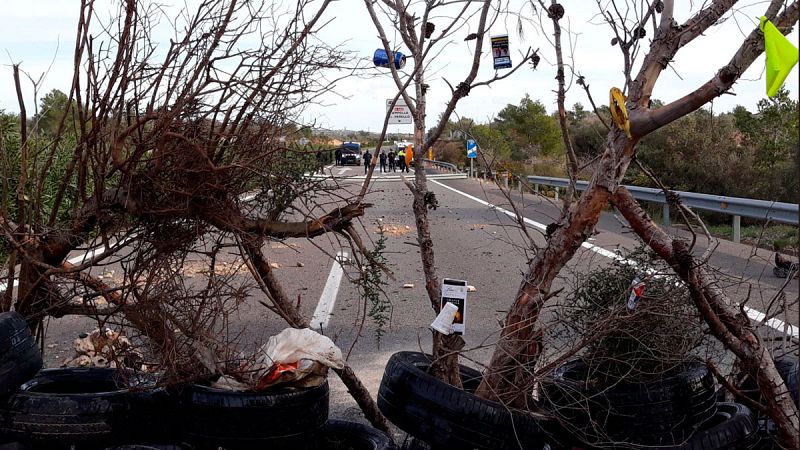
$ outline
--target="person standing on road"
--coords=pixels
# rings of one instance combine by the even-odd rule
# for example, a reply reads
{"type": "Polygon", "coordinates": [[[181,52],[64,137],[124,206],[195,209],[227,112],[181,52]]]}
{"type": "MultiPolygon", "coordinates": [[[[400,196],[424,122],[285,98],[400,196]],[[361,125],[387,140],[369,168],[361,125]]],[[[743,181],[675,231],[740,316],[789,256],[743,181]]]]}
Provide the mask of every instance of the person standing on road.
{"type": "Polygon", "coordinates": [[[386,162],[387,156],[385,152],[385,150],[381,150],[381,152],[379,156],[380,167],[381,173],[389,172],[387,171],[386,162]]]}
{"type": "Polygon", "coordinates": [[[317,151],[316,156],[317,170],[318,170],[320,174],[324,174],[324,162],[323,155],[321,151],[317,151]]]}
{"type": "Polygon", "coordinates": [[[396,155],[392,149],[391,148],[387,156],[388,158],[389,170],[390,168],[392,172],[395,172],[395,166],[396,168],[395,159],[396,155]]]}
{"type": "Polygon", "coordinates": [[[341,166],[342,164],[342,150],[341,148],[337,148],[335,151],[335,156],[336,166],[341,166]]]}
{"type": "Polygon", "coordinates": [[[405,150],[401,148],[398,152],[397,154],[398,164],[398,169],[399,167],[401,173],[404,171],[405,167],[405,150]]]}
{"type": "Polygon", "coordinates": [[[364,168],[365,172],[364,172],[366,175],[371,161],[372,155],[369,150],[366,150],[363,155],[364,168]]]}

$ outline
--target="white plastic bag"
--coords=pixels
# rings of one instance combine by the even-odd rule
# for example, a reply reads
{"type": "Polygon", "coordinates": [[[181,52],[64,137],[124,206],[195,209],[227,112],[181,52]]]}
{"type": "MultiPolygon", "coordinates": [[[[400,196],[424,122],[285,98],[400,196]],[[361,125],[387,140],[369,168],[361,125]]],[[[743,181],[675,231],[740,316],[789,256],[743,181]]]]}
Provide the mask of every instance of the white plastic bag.
{"type": "Polygon", "coordinates": [[[307,328],[303,329],[287,328],[277,335],[270,337],[269,341],[257,351],[256,359],[252,367],[256,391],[280,384],[291,383],[291,386],[302,387],[318,386],[324,382],[329,367],[341,369],[345,366],[340,349],[327,337],[307,328]]]}

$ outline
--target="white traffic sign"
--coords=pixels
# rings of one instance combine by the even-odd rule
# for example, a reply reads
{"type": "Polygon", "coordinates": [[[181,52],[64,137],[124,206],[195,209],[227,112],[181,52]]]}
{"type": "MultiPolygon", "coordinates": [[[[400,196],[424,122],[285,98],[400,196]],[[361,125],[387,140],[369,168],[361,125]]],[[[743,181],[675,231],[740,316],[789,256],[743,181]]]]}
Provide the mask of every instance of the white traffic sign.
{"type": "MultiPolygon", "coordinates": [[[[388,123],[391,124],[413,124],[413,119],[412,114],[405,101],[401,96],[395,103],[394,107],[392,108],[388,123]]],[[[392,99],[387,99],[386,106],[387,111],[389,110],[392,104],[392,99]]]]}

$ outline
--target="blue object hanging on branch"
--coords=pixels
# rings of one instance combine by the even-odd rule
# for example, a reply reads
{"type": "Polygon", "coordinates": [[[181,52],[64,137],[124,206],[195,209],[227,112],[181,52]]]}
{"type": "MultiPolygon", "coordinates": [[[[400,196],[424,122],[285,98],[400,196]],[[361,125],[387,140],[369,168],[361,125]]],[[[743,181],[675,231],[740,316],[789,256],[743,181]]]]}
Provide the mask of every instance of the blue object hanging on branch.
{"type": "MultiPolygon", "coordinates": [[[[389,68],[390,66],[389,57],[387,53],[384,49],[378,48],[375,52],[373,58],[373,62],[376,67],[382,67],[389,68]]],[[[405,65],[406,61],[406,57],[401,52],[397,51],[394,54],[394,65],[396,69],[401,70],[405,65]]]]}

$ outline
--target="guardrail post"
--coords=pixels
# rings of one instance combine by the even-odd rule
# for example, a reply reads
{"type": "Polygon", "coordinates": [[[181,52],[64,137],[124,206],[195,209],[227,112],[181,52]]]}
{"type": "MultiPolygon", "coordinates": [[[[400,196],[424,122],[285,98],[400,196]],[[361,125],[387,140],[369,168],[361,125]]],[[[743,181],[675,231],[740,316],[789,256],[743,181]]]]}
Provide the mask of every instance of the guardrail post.
{"type": "Polygon", "coordinates": [[[662,207],[662,221],[663,225],[667,227],[671,226],[670,217],[670,210],[669,205],[668,203],[664,203],[662,207]]]}
{"type": "Polygon", "coordinates": [[[555,194],[554,197],[555,201],[559,201],[559,189],[560,188],[556,187],[554,189],[555,194]]]}
{"type": "Polygon", "coordinates": [[[539,184],[534,184],[534,193],[538,195],[539,193],[539,184]]]}
{"type": "Polygon", "coordinates": [[[733,217],[733,242],[736,243],[740,243],[741,239],[741,216],[735,215],[733,217]]]}
{"type": "Polygon", "coordinates": [[[502,177],[503,175],[504,182],[504,186],[507,190],[509,186],[509,182],[508,180],[509,176],[508,172],[503,172],[502,177]]]}

